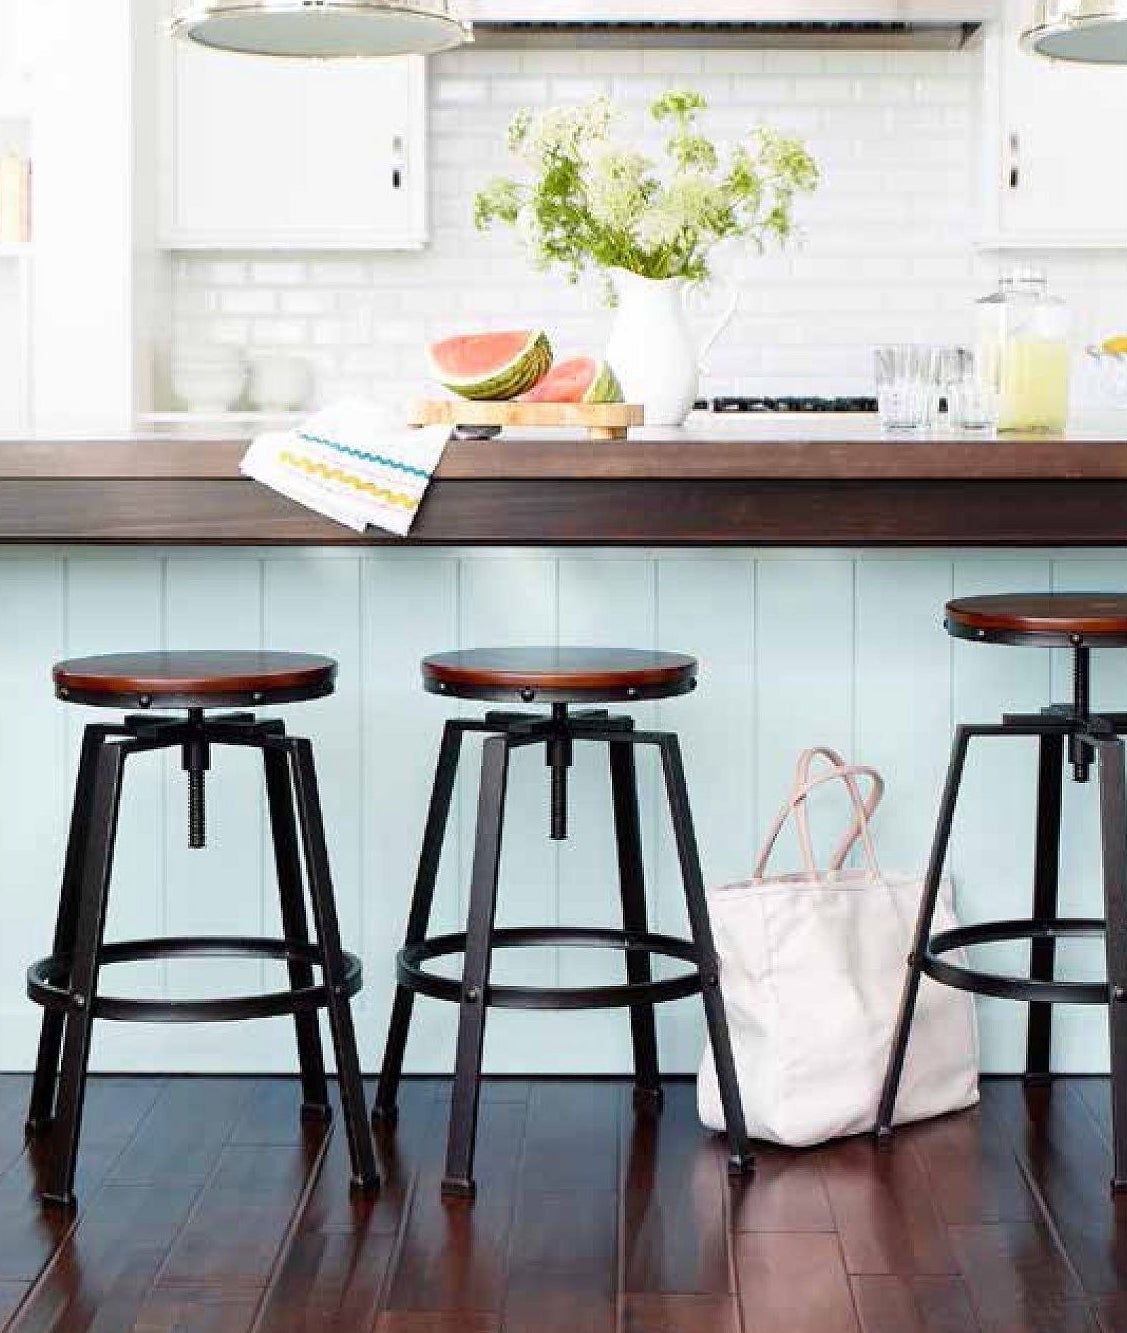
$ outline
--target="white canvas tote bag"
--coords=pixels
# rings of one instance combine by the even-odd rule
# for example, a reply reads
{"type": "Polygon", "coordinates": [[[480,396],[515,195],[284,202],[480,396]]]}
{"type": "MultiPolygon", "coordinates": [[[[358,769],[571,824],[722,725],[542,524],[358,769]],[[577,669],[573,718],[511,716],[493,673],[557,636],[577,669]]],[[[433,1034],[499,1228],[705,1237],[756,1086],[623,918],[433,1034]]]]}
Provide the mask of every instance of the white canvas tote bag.
{"type": "MultiPolygon", "coordinates": [[[[799,758],[793,790],[768,835],[752,880],[710,890],[707,899],[721,965],[721,983],[748,1129],[751,1136],[795,1147],[873,1129],[922,889],[921,877],[885,874],[879,868],[868,825],[883,795],[883,779],[870,767],[847,765],[833,749],[807,749],[799,758]],[[812,790],[831,781],[844,783],[854,814],[824,873],[816,869],[806,804],[812,790]],[[804,867],[800,872],[769,876],[765,872],[779,834],[793,815],[804,867]],[[863,849],[864,870],[842,869],[857,843],[863,849]],[[858,779],[867,779],[871,789],[864,800],[858,779]],[[829,767],[811,776],[815,762],[829,767]]],[[[921,985],[896,1108],[897,1124],[972,1106],[978,1099],[978,1042],[972,996],[940,985],[924,976],[921,985]]],[[[698,1082],[699,1114],[705,1126],[722,1131],[724,1120],[711,1050],[706,1050],[698,1082]]],[[[933,930],[955,928],[951,884],[942,884],[933,930]]]]}

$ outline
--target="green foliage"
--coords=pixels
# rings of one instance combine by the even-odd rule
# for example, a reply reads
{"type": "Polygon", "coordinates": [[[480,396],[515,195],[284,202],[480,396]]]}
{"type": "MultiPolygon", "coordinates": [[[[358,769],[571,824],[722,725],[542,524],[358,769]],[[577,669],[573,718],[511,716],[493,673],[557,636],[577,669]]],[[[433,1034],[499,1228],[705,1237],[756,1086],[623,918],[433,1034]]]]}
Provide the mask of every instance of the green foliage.
{"type": "Polygon", "coordinates": [[[762,250],[769,241],[785,243],[792,233],[795,196],[813,192],[819,181],[818,167],[803,142],[766,128],[757,129],[723,156],[698,123],[708,103],[693,90],[674,90],[657,99],[650,108],[653,120],[668,127],[665,170],[645,154],[616,144],[610,136],[614,110],[606,98],[583,106],[553,108],[537,115],[521,110],[509,125],[508,146],[529,172],[525,179],[495,178],[475,198],[475,224],[482,230],[500,224],[514,227],[523,237],[537,268],[561,267],[573,283],[586,268],[622,268],[651,279],[683,278],[697,282],[709,278],[709,252],[722,240],[742,240],[762,250]]]}

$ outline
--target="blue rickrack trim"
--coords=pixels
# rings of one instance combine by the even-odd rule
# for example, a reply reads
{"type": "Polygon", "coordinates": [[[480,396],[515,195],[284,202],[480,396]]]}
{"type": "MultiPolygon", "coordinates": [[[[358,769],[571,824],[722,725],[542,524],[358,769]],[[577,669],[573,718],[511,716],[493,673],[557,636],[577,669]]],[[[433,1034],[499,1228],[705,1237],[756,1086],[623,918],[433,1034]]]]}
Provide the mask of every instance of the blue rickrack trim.
{"type": "Polygon", "coordinates": [[[429,481],[431,473],[427,471],[385,456],[357,449],[323,437],[300,431],[298,436],[308,442],[320,445],[356,459],[388,467],[429,481]]]}

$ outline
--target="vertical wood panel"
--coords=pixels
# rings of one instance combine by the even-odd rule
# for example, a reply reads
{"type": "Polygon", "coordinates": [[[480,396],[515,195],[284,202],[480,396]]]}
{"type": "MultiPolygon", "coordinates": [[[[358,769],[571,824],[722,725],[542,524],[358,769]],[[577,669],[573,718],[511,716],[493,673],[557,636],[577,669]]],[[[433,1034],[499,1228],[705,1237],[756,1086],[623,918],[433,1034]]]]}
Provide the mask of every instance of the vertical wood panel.
{"type": "MultiPolygon", "coordinates": [[[[702,663],[699,687],[692,696],[660,703],[656,710],[660,727],[677,732],[681,741],[706,883],[719,884],[748,877],[760,834],[755,817],[755,714],[754,681],[755,624],[754,569],[749,557],[734,558],[663,557],[657,564],[657,636],[661,648],[694,653],[702,663]]],[[[699,1001],[663,1006],[658,1011],[662,1058],[667,1069],[685,1072],[696,1069],[703,1042],[703,1021],[699,1001]]],[[[651,877],[651,917],[663,932],[686,936],[687,924],[682,886],[668,822],[662,813],[657,873],[651,877]]]]}
{"type": "MultiPolygon", "coordinates": [[[[360,560],[355,556],[309,555],[266,559],[263,572],[263,641],[265,648],[322,653],[337,659],[340,669],[336,692],[327,698],[278,709],[293,734],[310,738],[314,746],[335,890],[345,949],[357,949],[364,936],[364,905],[361,893],[360,828],[365,808],[359,738],[362,733],[361,682],[362,664],[359,632],[360,560]]],[[[280,931],[280,916],[273,888],[269,900],[262,905],[267,932],[280,931]]],[[[279,1039],[282,1034],[292,1043],[292,1028],[287,1021],[269,1025],[274,1035],[273,1053],[280,1056],[279,1039]]],[[[292,1063],[292,1044],[282,1058],[292,1063]]]]}
{"type": "MultiPolygon", "coordinates": [[[[169,935],[262,934],[263,850],[262,838],[263,784],[261,756],[246,749],[215,747],[207,780],[207,849],[192,851],[187,842],[187,781],[178,751],[169,752],[164,762],[166,924],[169,935]]],[[[261,618],[260,565],[256,559],[242,555],[226,558],[170,558],[165,569],[166,646],[170,649],[210,650],[259,647],[261,618]]],[[[170,995],[238,994],[255,982],[255,965],[245,960],[203,960],[167,968],[170,995]]],[[[175,1038],[178,1057],[197,1067],[222,1069],[247,1051],[246,1037],[238,1025],[187,1028],[175,1038]]],[[[285,986],[283,968],[268,966],[269,987],[285,986]]],[[[267,879],[273,886],[272,866],[267,879]]]]}
{"type": "MultiPolygon", "coordinates": [[[[559,918],[562,924],[622,926],[607,753],[605,746],[577,746],[572,774],[570,812],[571,837],[560,846],[559,918]]],[[[615,557],[603,554],[560,561],[559,632],[561,643],[638,647],[650,647],[655,641],[654,563],[643,556],[615,557]]],[[[570,1040],[591,1070],[629,1068],[629,1027],[626,1011],[581,1016],[570,1040]]],[[[565,951],[560,959],[561,984],[575,986],[623,981],[625,972],[622,954],[599,951],[565,951]]],[[[636,755],[644,857],[653,867],[654,785],[657,768],[653,752],[637,750],[636,755]]],[[[642,728],[652,723],[655,713],[652,704],[627,709],[642,728]]]]}
{"type": "MultiPolygon", "coordinates": [[[[79,655],[118,651],[158,649],[163,646],[163,563],[157,556],[137,553],[122,557],[80,556],[67,560],[67,655],[79,655]]],[[[164,933],[164,776],[161,758],[144,754],[127,763],[106,938],[147,937],[164,933]]],[[[119,1070],[143,1067],[153,1036],[132,1025],[96,1024],[93,1065],[119,1070]]],[[[114,967],[111,985],[119,994],[163,992],[163,967],[157,963],[114,967]]],[[[75,771],[80,730],[86,722],[121,716],[111,710],[70,707],[71,752],[69,772],[75,771]]]]}
{"type": "MultiPolygon", "coordinates": [[[[557,624],[556,563],[549,557],[534,554],[501,553],[462,560],[459,645],[464,648],[556,642],[557,624]]],[[[551,924],[555,921],[558,866],[556,848],[548,839],[548,783],[542,749],[534,748],[515,753],[510,768],[499,890],[497,920],[502,925],[551,924]]],[[[525,1056],[535,1042],[536,1020],[516,1011],[493,1010],[487,1023],[485,1057],[487,1070],[502,1072],[530,1067],[525,1056]]],[[[480,743],[472,737],[466,744],[457,797],[461,828],[460,919],[464,923],[471,875],[480,761],[480,743]]],[[[540,984],[555,972],[555,961],[545,950],[497,951],[492,974],[499,983],[540,984]]],[[[486,710],[464,702],[458,712],[471,716],[486,710]]],[[[500,704],[491,707],[512,708],[520,705],[500,704]]]]}
{"type": "MultiPolygon", "coordinates": [[[[1098,810],[1098,778],[1094,767],[1089,784],[1075,784],[1066,765],[1061,853],[1060,910],[1064,916],[1104,916],[1098,810]]],[[[1053,1059],[1056,1070],[1102,1071],[1108,1068],[1108,1038],[1106,1014],[1100,1009],[1086,1006],[1057,1006],[1054,1015],[1053,1059]]],[[[1059,590],[1127,591],[1127,564],[1119,553],[1093,556],[1071,555],[1053,560],[1053,587],[1059,590]]],[[[1127,677],[1122,649],[1091,653],[1091,703],[1096,710],[1127,710],[1127,677]]],[[[1106,974],[1102,940],[1067,940],[1057,946],[1058,972],[1063,975],[1097,979],[1106,974]]],[[[1053,702],[1069,702],[1072,696],[1072,654],[1064,651],[1053,654],[1053,702]]]]}
{"type": "Polygon", "coordinates": [[[29,961],[50,951],[61,866],[65,808],[70,794],[72,748],[67,742],[66,707],[54,700],[49,674],[50,664],[62,654],[64,639],[64,574],[62,561],[50,558],[6,558],[0,568],[0,619],[4,626],[5,649],[0,655],[0,735],[4,758],[0,771],[0,895],[5,908],[0,938],[0,1055],[4,1068],[25,1067],[33,1058],[37,1010],[30,1010],[24,991],[24,974],[29,961]]]}
{"type": "MultiPolygon", "coordinates": [[[[764,830],[791,788],[796,754],[810,745],[830,745],[849,758],[853,753],[854,567],[851,560],[786,557],[760,559],[757,570],[756,632],[758,749],[757,826],[764,830]]],[[[774,867],[791,870],[798,864],[796,843],[789,828],[779,840],[774,867]]],[[[836,841],[828,822],[813,820],[816,849],[821,853],[836,841]]]]}
{"type": "MultiPolygon", "coordinates": [[[[382,554],[363,563],[364,809],[362,813],[362,867],[366,935],[365,942],[366,1011],[360,1034],[366,1068],[378,1068],[394,987],[395,955],[403,939],[443,721],[459,709],[422,691],[418,662],[426,653],[448,649],[457,643],[458,564],[454,559],[382,554]]],[[[421,999],[415,1003],[407,1065],[414,1070],[446,1071],[452,1067],[454,1018],[451,1006],[421,999]]],[[[431,927],[433,934],[458,929],[458,823],[456,809],[451,816],[431,927]]]]}
{"type": "MultiPolygon", "coordinates": [[[[965,922],[1028,916],[1031,906],[1033,840],[1037,762],[1035,741],[985,739],[972,743],[953,833],[949,868],[956,882],[958,912],[965,922]]],[[[954,643],[953,716],[962,722],[996,722],[1004,712],[1037,711],[1049,698],[1050,656],[1042,649],[980,644],[962,641],[954,643]]],[[[955,596],[1042,590],[1050,586],[1049,560],[1033,555],[1026,557],[965,556],[955,561],[955,596]]],[[[989,1072],[1011,1072],[1023,1067],[1027,1005],[981,998],[977,1003],[982,1027],[982,1066],[989,1072]]],[[[986,946],[974,951],[981,967],[1022,969],[1027,966],[1028,945],[986,946]]]]}
{"type": "Polygon", "coordinates": [[[876,767],[887,781],[886,798],[874,824],[880,855],[890,870],[915,871],[925,865],[951,740],[951,642],[943,628],[943,608],[951,593],[951,565],[935,557],[861,560],[857,564],[856,760],[876,767]]]}

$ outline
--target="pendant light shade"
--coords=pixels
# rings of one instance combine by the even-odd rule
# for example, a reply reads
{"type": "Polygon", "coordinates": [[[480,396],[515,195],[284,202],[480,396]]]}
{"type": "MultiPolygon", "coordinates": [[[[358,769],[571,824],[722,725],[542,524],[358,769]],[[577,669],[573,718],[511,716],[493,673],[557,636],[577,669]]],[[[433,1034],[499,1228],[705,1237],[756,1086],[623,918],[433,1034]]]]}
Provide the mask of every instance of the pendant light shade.
{"type": "Polygon", "coordinates": [[[1127,0],[1037,0],[1033,26],[1023,34],[1022,43],[1028,51],[1048,57],[1082,63],[1112,65],[1127,64],[1127,0]]]}
{"type": "Polygon", "coordinates": [[[456,18],[448,0],[210,0],[181,13],[172,24],[173,33],[208,47],[231,52],[289,58],[335,59],[430,54],[451,49],[472,40],[470,27],[456,18]]]}

